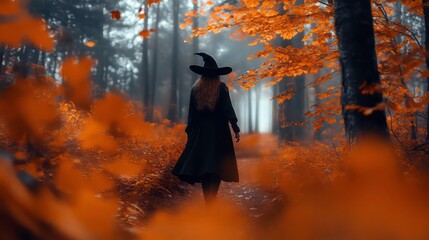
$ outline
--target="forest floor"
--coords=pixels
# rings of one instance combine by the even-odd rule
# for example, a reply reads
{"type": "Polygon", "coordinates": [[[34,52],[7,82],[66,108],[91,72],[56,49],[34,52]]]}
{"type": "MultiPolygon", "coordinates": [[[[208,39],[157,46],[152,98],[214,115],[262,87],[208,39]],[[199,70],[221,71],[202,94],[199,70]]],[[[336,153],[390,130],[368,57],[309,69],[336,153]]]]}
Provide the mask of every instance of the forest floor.
{"type": "MultiPolygon", "coordinates": [[[[257,168],[263,157],[277,147],[277,137],[267,134],[242,136],[242,141],[235,145],[236,149],[236,153],[240,179],[239,182],[222,182],[219,189],[218,198],[224,199],[237,205],[243,212],[247,213],[249,219],[256,220],[271,212],[272,207],[276,205],[271,203],[279,200],[277,193],[268,191],[260,186],[256,178],[257,168]]],[[[197,183],[195,185],[179,182],[176,187],[182,191],[175,194],[173,193],[166,198],[159,200],[159,208],[154,211],[162,210],[169,212],[173,212],[179,209],[187,203],[197,201],[204,205],[204,200],[202,192],[201,184],[197,183]]],[[[145,214],[140,220],[146,221],[151,219],[151,214],[145,214]]]]}

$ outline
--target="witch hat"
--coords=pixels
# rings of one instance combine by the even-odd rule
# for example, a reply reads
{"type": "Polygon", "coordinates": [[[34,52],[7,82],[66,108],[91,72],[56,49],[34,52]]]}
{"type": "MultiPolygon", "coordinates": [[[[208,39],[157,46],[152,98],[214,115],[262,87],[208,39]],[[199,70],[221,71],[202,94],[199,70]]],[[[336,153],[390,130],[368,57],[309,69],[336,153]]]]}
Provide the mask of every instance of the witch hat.
{"type": "Polygon", "coordinates": [[[194,53],[194,55],[198,55],[202,57],[203,57],[204,62],[204,66],[192,65],[189,66],[190,70],[200,75],[214,76],[221,75],[226,75],[232,72],[232,68],[230,67],[223,67],[219,68],[214,58],[209,55],[205,53],[194,53]]]}

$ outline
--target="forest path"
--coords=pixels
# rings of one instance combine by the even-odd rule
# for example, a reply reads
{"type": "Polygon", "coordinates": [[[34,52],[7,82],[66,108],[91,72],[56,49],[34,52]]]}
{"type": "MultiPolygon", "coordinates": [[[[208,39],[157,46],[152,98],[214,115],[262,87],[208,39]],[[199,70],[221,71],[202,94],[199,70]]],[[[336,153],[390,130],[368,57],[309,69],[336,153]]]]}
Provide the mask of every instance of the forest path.
{"type": "MultiPolygon", "coordinates": [[[[226,199],[237,205],[251,218],[259,218],[270,211],[269,207],[273,205],[270,203],[276,200],[275,195],[263,189],[258,182],[256,177],[258,168],[263,156],[274,152],[277,147],[277,139],[275,136],[268,134],[253,134],[251,135],[244,135],[239,143],[235,145],[239,175],[239,182],[222,182],[219,190],[218,197],[226,199]]],[[[204,202],[202,191],[201,184],[190,185],[185,183],[179,186],[181,188],[186,189],[186,194],[182,196],[178,197],[177,201],[175,205],[180,206],[185,203],[191,201],[199,201],[204,202]]]]}
{"type": "MultiPolygon", "coordinates": [[[[280,200],[274,192],[270,192],[260,186],[257,179],[259,166],[264,156],[276,154],[277,146],[277,137],[270,134],[252,134],[250,135],[243,135],[241,141],[235,145],[239,175],[239,182],[221,182],[218,198],[231,202],[248,215],[250,220],[263,220],[262,216],[266,216],[272,214],[275,206],[280,200]]],[[[175,185],[171,187],[171,181],[164,185],[160,184],[149,196],[145,196],[142,200],[148,203],[140,202],[137,198],[129,199],[124,204],[123,208],[124,210],[119,217],[124,226],[132,227],[151,220],[154,214],[159,211],[175,212],[188,203],[200,203],[204,206],[204,198],[202,192],[202,188],[200,183],[192,185],[174,179],[175,185]]],[[[167,171],[167,178],[176,178],[167,171]]]]}

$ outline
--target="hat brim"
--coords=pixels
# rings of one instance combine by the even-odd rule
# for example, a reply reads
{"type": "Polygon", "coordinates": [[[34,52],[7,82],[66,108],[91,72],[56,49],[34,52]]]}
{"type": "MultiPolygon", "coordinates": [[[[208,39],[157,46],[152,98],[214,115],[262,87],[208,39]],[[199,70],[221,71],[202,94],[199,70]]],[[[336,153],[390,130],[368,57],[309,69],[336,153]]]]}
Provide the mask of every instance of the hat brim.
{"type": "Polygon", "coordinates": [[[195,65],[191,65],[190,67],[189,65],[190,70],[200,75],[207,75],[211,76],[222,75],[226,75],[232,72],[232,68],[231,67],[213,68],[204,67],[195,65]]]}

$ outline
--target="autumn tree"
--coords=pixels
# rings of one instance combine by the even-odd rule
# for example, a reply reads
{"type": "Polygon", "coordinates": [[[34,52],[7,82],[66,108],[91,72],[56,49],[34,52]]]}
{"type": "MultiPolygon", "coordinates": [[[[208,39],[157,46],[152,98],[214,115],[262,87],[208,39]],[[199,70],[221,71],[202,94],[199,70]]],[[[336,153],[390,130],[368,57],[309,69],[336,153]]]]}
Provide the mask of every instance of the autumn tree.
{"type": "MultiPolygon", "coordinates": [[[[429,0],[423,0],[424,23],[425,37],[425,47],[426,53],[425,58],[426,68],[429,69],[429,54],[428,56],[429,48],[429,0]]],[[[427,106],[426,109],[426,114],[427,118],[426,125],[426,141],[428,144],[429,140],[429,106],[427,106]]],[[[427,92],[429,92],[429,77],[426,77],[426,84],[427,92]]]]}
{"type": "MultiPolygon", "coordinates": [[[[304,129],[302,126],[305,120],[304,118],[305,109],[304,105],[305,101],[305,78],[304,74],[297,76],[289,77],[283,80],[281,85],[281,92],[293,92],[294,94],[289,100],[282,103],[283,108],[280,114],[284,116],[281,123],[282,126],[279,132],[279,138],[284,141],[294,141],[303,140],[304,136],[304,129]]],[[[300,32],[294,36],[291,40],[282,40],[282,47],[288,47],[289,45],[295,48],[302,48],[304,44],[303,44],[302,40],[304,36],[304,32],[300,32]]],[[[302,0],[296,1],[296,5],[304,4],[302,0]]],[[[279,11],[282,13],[285,11],[281,10],[279,11]]]]}
{"type": "MultiPolygon", "coordinates": [[[[327,124],[337,126],[341,123],[339,116],[342,112],[343,107],[340,103],[340,97],[342,90],[340,82],[341,71],[338,63],[339,53],[334,24],[334,1],[325,1],[309,0],[301,5],[296,5],[296,1],[261,0],[246,0],[241,2],[231,1],[225,1],[211,9],[209,14],[210,18],[208,24],[193,30],[193,36],[200,36],[212,32],[216,33],[226,29],[231,29],[239,35],[252,39],[251,45],[261,44],[264,48],[248,58],[262,58],[263,62],[258,68],[248,71],[240,77],[238,82],[245,88],[254,87],[258,81],[267,80],[267,85],[283,84],[283,82],[291,82],[294,77],[307,74],[313,74],[318,77],[314,80],[314,85],[318,91],[315,96],[319,99],[305,115],[315,119],[311,122],[315,131],[327,124]],[[303,33],[301,45],[278,45],[276,40],[288,41],[303,33]]],[[[378,67],[380,85],[371,85],[371,80],[363,80],[367,85],[361,87],[363,91],[372,92],[376,88],[377,94],[367,94],[374,99],[382,90],[386,99],[385,103],[389,114],[389,130],[399,142],[411,140],[413,135],[419,136],[417,131],[413,134],[414,129],[418,130],[414,120],[416,116],[420,116],[424,105],[428,102],[426,96],[416,90],[422,76],[426,76],[424,69],[424,48],[420,45],[419,28],[419,17],[422,13],[421,2],[406,0],[393,3],[389,0],[371,1],[375,45],[378,55],[374,66],[378,67]],[[394,14],[399,5],[406,17],[398,19],[394,14]]],[[[348,110],[356,109],[350,112],[376,113],[377,109],[383,112],[382,100],[379,105],[348,106],[348,110]]],[[[296,93],[290,90],[281,89],[275,98],[280,102],[291,101],[296,93]]]]}
{"type": "MultiPolygon", "coordinates": [[[[151,91],[150,93],[149,64],[149,43],[148,45],[149,38],[143,38],[142,47],[142,64],[140,70],[141,77],[142,94],[143,98],[142,99],[143,107],[145,110],[146,116],[146,118],[148,113],[150,101],[150,97],[151,91]]],[[[144,4],[144,31],[148,29],[148,9],[149,11],[148,1],[146,0],[144,4]]]]}
{"type": "MultiPolygon", "coordinates": [[[[192,28],[195,29],[199,27],[199,14],[198,16],[199,5],[198,0],[193,0],[193,12],[194,16],[192,24],[192,28]]],[[[192,43],[192,52],[194,53],[199,52],[199,47],[200,43],[199,42],[199,38],[193,38],[192,43]]],[[[196,63],[199,58],[199,56],[197,55],[192,55],[193,61],[196,63]]],[[[192,77],[196,79],[198,76],[198,75],[194,73],[192,77]]]]}
{"type": "Polygon", "coordinates": [[[352,142],[360,135],[369,132],[376,132],[384,136],[389,136],[388,132],[382,94],[378,86],[380,86],[380,79],[377,67],[377,61],[375,47],[373,24],[370,1],[357,1],[337,0],[334,2],[335,10],[335,27],[338,40],[340,55],[339,59],[341,67],[342,91],[341,101],[347,139],[352,142]]]}
{"type": "Polygon", "coordinates": [[[171,62],[172,60],[171,71],[171,80],[170,99],[168,115],[168,118],[172,120],[177,120],[179,115],[178,106],[178,101],[180,101],[178,98],[178,73],[179,67],[178,69],[179,55],[179,19],[180,7],[179,9],[180,4],[179,0],[172,0],[173,8],[172,14],[173,18],[173,26],[172,49],[172,55],[171,62]]]}
{"type": "Polygon", "coordinates": [[[158,81],[158,71],[159,39],[159,26],[161,17],[160,14],[161,14],[160,9],[160,4],[159,2],[156,6],[156,16],[154,25],[155,33],[153,37],[153,47],[152,62],[152,66],[151,81],[152,83],[150,87],[151,89],[151,93],[149,106],[148,119],[153,121],[156,92],[156,88],[158,81]]]}

